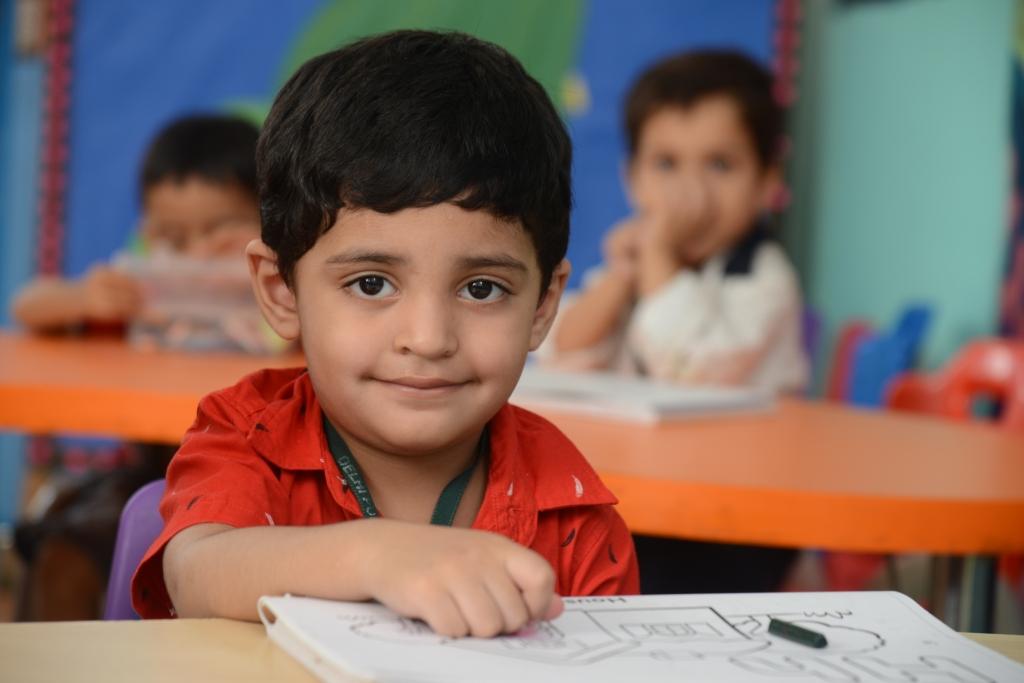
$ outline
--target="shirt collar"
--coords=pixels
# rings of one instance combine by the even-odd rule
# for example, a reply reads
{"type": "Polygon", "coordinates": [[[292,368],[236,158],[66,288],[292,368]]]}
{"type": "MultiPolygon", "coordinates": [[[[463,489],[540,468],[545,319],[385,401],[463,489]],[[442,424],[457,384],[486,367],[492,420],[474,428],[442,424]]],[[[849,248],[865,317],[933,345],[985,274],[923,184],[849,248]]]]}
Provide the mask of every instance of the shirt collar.
{"type": "MultiPolygon", "coordinates": [[[[597,474],[572,442],[547,420],[526,410],[505,404],[490,422],[490,454],[488,460],[488,483],[477,519],[523,543],[533,540],[537,512],[581,506],[614,504],[618,501],[600,480],[597,474]]],[[[336,501],[348,510],[360,514],[358,505],[342,479],[328,449],[321,421],[321,411],[307,371],[302,371],[291,381],[284,383],[262,409],[253,413],[247,440],[260,455],[277,467],[286,470],[323,470],[329,487],[336,501]]]]}
{"type": "Polygon", "coordinates": [[[729,249],[724,262],[723,275],[727,277],[749,275],[753,268],[754,257],[762,244],[772,239],[768,226],[762,221],[757,224],[733,246],[729,249]]]}
{"type": "Polygon", "coordinates": [[[290,470],[313,470],[322,469],[323,463],[330,459],[321,423],[321,412],[307,371],[303,370],[290,381],[283,384],[260,411],[254,413],[251,419],[252,425],[247,436],[250,445],[263,457],[279,468],[290,470]]]}

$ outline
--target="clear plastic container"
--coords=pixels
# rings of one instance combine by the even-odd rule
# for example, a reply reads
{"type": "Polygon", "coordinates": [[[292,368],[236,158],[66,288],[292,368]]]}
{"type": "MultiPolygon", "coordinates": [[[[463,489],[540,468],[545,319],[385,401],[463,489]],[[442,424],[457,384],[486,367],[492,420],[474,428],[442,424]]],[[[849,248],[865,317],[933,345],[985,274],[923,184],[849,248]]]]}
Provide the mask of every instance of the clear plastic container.
{"type": "Polygon", "coordinates": [[[128,337],[130,342],[137,345],[198,351],[240,351],[252,353],[272,353],[284,350],[289,345],[274,333],[263,319],[256,303],[245,261],[239,257],[208,259],[200,259],[171,252],[162,251],[143,256],[123,253],[113,261],[116,268],[134,277],[140,284],[144,301],[140,314],[129,324],[128,337]]]}

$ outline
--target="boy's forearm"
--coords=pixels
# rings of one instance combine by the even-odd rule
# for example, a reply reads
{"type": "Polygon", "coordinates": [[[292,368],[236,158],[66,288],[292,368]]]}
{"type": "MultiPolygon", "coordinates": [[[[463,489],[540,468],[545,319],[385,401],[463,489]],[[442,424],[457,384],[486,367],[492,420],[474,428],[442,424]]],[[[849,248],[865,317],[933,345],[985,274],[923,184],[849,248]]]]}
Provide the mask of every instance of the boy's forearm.
{"type": "Polygon", "coordinates": [[[630,276],[610,269],[594,286],[583,291],[571,307],[566,310],[555,334],[555,348],[561,352],[574,351],[591,347],[599,343],[613,333],[624,311],[633,302],[634,292],[630,276]]]}
{"type": "Polygon", "coordinates": [[[256,602],[261,595],[290,593],[342,600],[365,600],[371,597],[364,584],[366,573],[362,569],[380,531],[372,528],[377,520],[362,520],[340,524],[306,527],[279,527],[223,528],[219,532],[190,539],[187,535],[201,527],[188,528],[169,542],[164,558],[164,573],[170,597],[180,617],[223,617],[253,621],[258,620],[256,602]]]}
{"type": "Polygon", "coordinates": [[[85,316],[82,288],[78,283],[56,278],[46,278],[33,282],[15,296],[11,310],[12,317],[25,328],[37,332],[57,330],[83,321],[85,316]]]}

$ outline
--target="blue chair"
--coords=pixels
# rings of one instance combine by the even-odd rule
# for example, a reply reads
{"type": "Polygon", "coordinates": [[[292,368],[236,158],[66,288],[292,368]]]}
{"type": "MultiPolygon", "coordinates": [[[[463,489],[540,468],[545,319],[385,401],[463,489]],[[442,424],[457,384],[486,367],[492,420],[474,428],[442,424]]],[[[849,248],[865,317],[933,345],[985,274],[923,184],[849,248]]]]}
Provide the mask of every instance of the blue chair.
{"type": "MultiPolygon", "coordinates": [[[[930,324],[932,313],[931,308],[925,305],[911,305],[904,310],[891,331],[871,334],[863,323],[852,327],[849,348],[852,359],[845,389],[845,400],[852,404],[869,407],[880,407],[884,405],[887,386],[897,377],[913,368],[930,324]]],[[[826,552],[821,556],[828,590],[863,590],[871,579],[887,565],[892,576],[895,572],[892,556],[883,554],[843,552],[826,552]]]]}
{"type": "Polygon", "coordinates": [[[165,490],[165,480],[161,479],[146,484],[131,496],[121,513],[106,596],[104,620],[139,619],[131,604],[130,585],[131,579],[149,546],[156,539],[163,527],[163,521],[157,508],[165,490]]]}
{"type": "Polygon", "coordinates": [[[886,388],[895,377],[913,368],[929,327],[932,316],[931,307],[924,305],[912,305],[905,309],[891,330],[868,337],[859,344],[854,354],[847,399],[852,404],[869,407],[880,407],[884,405],[886,388]]]}

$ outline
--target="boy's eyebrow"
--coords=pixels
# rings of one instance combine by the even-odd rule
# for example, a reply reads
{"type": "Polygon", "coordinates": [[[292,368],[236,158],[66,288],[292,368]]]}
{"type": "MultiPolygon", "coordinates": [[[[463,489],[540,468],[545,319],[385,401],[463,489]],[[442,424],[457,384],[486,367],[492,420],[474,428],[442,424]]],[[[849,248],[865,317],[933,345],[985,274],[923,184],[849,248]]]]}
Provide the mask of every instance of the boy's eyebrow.
{"type": "Polygon", "coordinates": [[[530,272],[527,265],[521,261],[513,257],[503,254],[493,255],[469,256],[460,258],[458,262],[459,266],[465,269],[490,268],[502,268],[520,271],[524,273],[530,272]]]}
{"type": "MultiPolygon", "coordinates": [[[[363,263],[372,263],[384,265],[404,265],[408,261],[403,257],[384,252],[369,250],[350,250],[333,255],[326,260],[327,266],[349,265],[363,263]]],[[[519,271],[525,273],[529,272],[528,266],[520,260],[505,254],[466,256],[458,258],[457,264],[461,268],[467,270],[485,268],[501,268],[519,271]]]]}
{"type": "Polygon", "coordinates": [[[385,265],[400,265],[405,263],[405,259],[401,257],[383,252],[370,250],[352,250],[336,254],[328,258],[326,262],[327,266],[342,265],[348,265],[362,263],[373,263],[385,265]]]}

